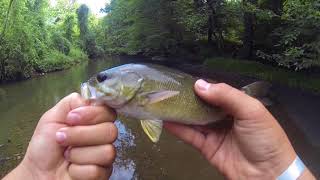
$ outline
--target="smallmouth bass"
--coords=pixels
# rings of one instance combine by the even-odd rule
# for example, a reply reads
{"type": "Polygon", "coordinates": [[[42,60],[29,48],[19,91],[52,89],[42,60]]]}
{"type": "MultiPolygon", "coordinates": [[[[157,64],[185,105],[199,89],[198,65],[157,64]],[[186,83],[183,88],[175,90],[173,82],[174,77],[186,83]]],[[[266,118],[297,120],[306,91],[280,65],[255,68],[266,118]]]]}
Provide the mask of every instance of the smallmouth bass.
{"type": "MultiPolygon", "coordinates": [[[[207,104],[196,95],[193,87],[197,79],[189,74],[162,66],[158,65],[144,64],[127,64],[100,72],[81,86],[81,93],[83,97],[96,103],[106,105],[115,109],[117,113],[140,120],[143,130],[153,142],[158,142],[162,131],[163,121],[168,121],[191,125],[204,125],[220,121],[226,118],[227,114],[218,107],[207,104]]],[[[241,89],[248,94],[256,97],[265,95],[271,84],[263,82],[256,82],[241,89]]]]}

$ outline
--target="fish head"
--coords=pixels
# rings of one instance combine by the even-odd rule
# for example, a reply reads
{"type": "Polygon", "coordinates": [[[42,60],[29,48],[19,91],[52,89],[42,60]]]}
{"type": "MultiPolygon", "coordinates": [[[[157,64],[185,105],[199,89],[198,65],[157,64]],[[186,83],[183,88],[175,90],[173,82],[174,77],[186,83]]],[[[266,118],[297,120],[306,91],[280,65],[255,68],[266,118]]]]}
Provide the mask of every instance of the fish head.
{"type": "Polygon", "coordinates": [[[142,85],[143,79],[138,73],[129,69],[119,67],[110,69],[100,72],[95,76],[91,78],[88,82],[82,84],[81,88],[81,92],[82,96],[88,99],[95,101],[96,103],[100,103],[105,104],[113,108],[120,108],[124,106],[128,102],[136,95],[142,85]]]}

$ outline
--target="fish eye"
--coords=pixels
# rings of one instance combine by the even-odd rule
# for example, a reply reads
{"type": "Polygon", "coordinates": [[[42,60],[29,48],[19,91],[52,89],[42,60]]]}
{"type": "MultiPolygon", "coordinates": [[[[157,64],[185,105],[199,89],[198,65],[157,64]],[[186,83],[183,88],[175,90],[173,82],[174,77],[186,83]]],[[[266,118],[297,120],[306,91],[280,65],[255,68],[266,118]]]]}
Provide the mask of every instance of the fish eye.
{"type": "Polygon", "coordinates": [[[108,77],[106,73],[100,72],[102,73],[97,74],[96,78],[99,83],[100,83],[106,80],[107,78],[108,80],[108,77]]]}

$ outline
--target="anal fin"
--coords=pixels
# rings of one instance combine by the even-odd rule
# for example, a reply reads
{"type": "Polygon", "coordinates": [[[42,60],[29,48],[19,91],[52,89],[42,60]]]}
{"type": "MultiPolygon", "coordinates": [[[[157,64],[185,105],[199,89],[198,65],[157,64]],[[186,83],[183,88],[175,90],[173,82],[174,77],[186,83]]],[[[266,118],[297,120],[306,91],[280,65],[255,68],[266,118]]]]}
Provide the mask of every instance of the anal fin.
{"type": "Polygon", "coordinates": [[[159,120],[141,120],[141,125],[144,131],[153,143],[154,143],[158,142],[161,134],[162,133],[163,121],[159,120]]]}

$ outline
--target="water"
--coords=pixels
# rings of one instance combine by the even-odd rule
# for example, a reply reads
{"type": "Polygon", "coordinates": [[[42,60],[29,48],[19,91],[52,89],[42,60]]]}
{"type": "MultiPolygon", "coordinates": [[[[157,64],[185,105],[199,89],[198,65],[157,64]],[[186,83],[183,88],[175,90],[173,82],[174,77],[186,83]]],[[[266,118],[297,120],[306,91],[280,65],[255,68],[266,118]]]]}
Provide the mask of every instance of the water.
{"type": "MultiPolygon", "coordinates": [[[[117,58],[109,58],[102,61],[91,62],[77,66],[70,70],[54,73],[39,77],[26,81],[0,86],[0,178],[18,164],[23,156],[38,120],[42,114],[56,103],[63,97],[75,91],[79,91],[79,85],[100,70],[135,60],[133,59],[127,59],[123,61],[117,58]]],[[[205,180],[214,179],[222,179],[224,178],[212,167],[208,163],[197,151],[168,134],[164,133],[158,144],[152,144],[143,132],[139,122],[129,119],[121,118],[115,122],[119,130],[119,138],[115,144],[118,151],[113,174],[111,179],[116,180],[145,179],[182,179],[186,180],[201,179],[205,180]]],[[[288,134],[295,148],[301,157],[312,171],[319,177],[320,171],[320,154],[319,129],[320,127],[318,119],[320,111],[313,110],[320,106],[320,105],[311,103],[310,107],[306,106],[313,100],[316,103],[320,101],[318,96],[313,97],[306,101],[306,97],[299,99],[298,103],[295,103],[295,93],[291,94],[279,87],[273,91],[278,91],[279,97],[274,99],[277,103],[270,109],[280,122],[288,134]]],[[[209,76],[239,87],[255,80],[245,77],[233,76],[229,73],[223,74],[209,72],[199,73],[198,69],[193,66],[188,66],[178,65],[178,68],[182,69],[200,76],[209,76]]]]}

